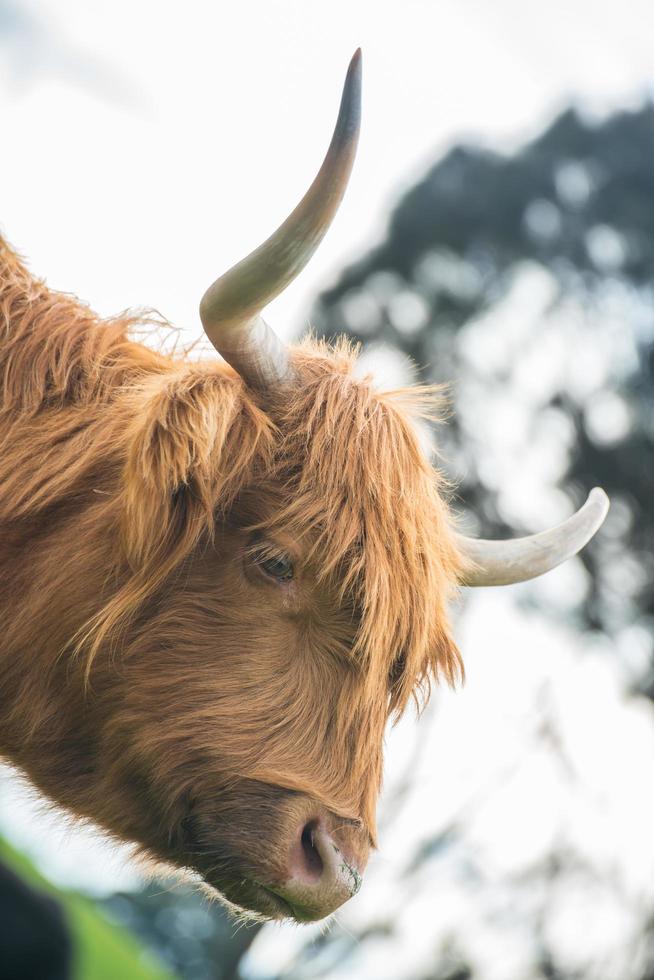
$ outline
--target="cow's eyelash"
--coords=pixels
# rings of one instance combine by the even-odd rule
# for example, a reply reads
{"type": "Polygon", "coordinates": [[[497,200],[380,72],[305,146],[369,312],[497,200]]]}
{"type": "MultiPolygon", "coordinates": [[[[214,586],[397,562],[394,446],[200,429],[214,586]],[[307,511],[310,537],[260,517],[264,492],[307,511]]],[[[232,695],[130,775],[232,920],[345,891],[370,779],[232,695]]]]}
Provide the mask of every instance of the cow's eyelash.
{"type": "Polygon", "coordinates": [[[247,557],[254,561],[271,560],[289,557],[282,549],[264,540],[255,540],[247,546],[245,553],[247,557]]]}
{"type": "Polygon", "coordinates": [[[246,556],[252,562],[268,577],[278,582],[288,582],[295,576],[295,564],[292,557],[286,552],[268,542],[262,541],[254,541],[246,550],[246,556]]]}

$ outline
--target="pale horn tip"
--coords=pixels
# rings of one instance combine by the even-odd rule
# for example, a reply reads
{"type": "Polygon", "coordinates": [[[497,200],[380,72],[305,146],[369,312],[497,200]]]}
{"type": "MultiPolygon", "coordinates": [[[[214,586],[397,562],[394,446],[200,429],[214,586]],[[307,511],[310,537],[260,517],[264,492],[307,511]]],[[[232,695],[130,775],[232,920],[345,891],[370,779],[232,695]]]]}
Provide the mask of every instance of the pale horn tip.
{"type": "Polygon", "coordinates": [[[595,535],[605,520],[609,507],[609,500],[603,489],[597,487],[592,490],[583,506],[564,522],[548,530],[525,537],[502,541],[475,539],[459,536],[460,551],[469,564],[462,578],[462,584],[470,586],[497,586],[523,582],[541,575],[579,553],[595,535]]]}
{"type": "Polygon", "coordinates": [[[608,496],[602,488],[594,487],[590,492],[585,503],[577,514],[585,516],[585,526],[580,521],[580,532],[578,544],[575,553],[581,550],[595,535],[606,519],[610,504],[608,496]]]}
{"type": "Polygon", "coordinates": [[[610,505],[610,501],[608,496],[604,490],[600,487],[594,487],[590,492],[586,502],[590,504],[597,510],[597,528],[599,528],[606,518],[610,505]]]}

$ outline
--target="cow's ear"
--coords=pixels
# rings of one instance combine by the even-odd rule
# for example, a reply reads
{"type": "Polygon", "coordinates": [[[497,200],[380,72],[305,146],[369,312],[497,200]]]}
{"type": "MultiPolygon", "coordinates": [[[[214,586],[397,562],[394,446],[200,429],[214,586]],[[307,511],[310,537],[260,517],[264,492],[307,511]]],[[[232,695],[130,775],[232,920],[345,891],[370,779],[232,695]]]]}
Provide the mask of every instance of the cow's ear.
{"type": "Polygon", "coordinates": [[[139,393],[127,434],[127,447],[120,506],[121,544],[123,553],[133,570],[161,560],[165,565],[172,552],[187,553],[207,526],[211,527],[217,510],[228,508],[241,488],[252,478],[256,466],[264,465],[272,442],[272,427],[267,417],[252,400],[240,380],[232,376],[198,367],[185,369],[173,377],[156,378],[139,393]]]}

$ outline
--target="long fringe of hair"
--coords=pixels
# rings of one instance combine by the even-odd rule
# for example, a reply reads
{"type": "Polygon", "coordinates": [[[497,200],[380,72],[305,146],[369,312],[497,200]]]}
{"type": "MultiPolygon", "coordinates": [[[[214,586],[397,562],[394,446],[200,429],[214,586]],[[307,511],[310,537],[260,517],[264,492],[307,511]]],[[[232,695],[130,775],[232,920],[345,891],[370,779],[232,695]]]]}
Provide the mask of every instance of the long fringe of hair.
{"type": "Polygon", "coordinates": [[[116,640],[145,603],[236,504],[246,488],[257,483],[274,487],[279,503],[267,522],[311,543],[308,558],[317,562],[320,578],[337,583],[341,598],[360,609],[360,627],[351,655],[371,684],[390,684],[390,709],[401,713],[409,699],[439,674],[452,684],[462,673],[462,663],[448,628],[447,605],[458,577],[460,561],[450,527],[443,482],[420,450],[412,419],[439,413],[437,392],[419,387],[381,394],[352,374],[357,352],[343,340],[334,347],[308,340],[293,353],[303,383],[265,407],[226,366],[161,355],[129,338],[152,322],[142,313],[101,321],[74,297],[53,292],[29,274],[19,258],[0,237],[0,522],[33,519],[74,498],[83,508],[91,493],[115,536],[115,561],[98,608],[76,635],[77,649],[85,652],[87,673],[99,651],[116,640]]]}

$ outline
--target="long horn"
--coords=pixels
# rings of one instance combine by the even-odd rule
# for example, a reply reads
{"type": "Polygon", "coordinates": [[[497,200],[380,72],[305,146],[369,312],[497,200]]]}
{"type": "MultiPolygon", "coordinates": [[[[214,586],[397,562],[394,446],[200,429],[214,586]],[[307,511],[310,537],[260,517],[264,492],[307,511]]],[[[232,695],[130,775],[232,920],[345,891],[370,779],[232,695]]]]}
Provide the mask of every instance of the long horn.
{"type": "Polygon", "coordinates": [[[200,306],[200,316],[207,335],[217,350],[254,389],[267,391],[293,379],[287,348],[260,316],[261,311],[301,272],[325,235],[343,197],[353,165],[359,136],[361,108],[361,52],[359,48],[351,60],[345,82],[336,127],[325,159],[311,186],[297,207],[271,237],[212,284],[203,296],[200,306]]]}
{"type": "Polygon", "coordinates": [[[511,540],[493,541],[460,536],[458,540],[459,547],[463,554],[472,564],[462,584],[469,586],[495,586],[513,584],[534,578],[554,568],[579,552],[595,534],[605,519],[609,506],[608,496],[601,488],[594,488],[583,506],[568,519],[554,528],[529,536],[511,540]]]}

